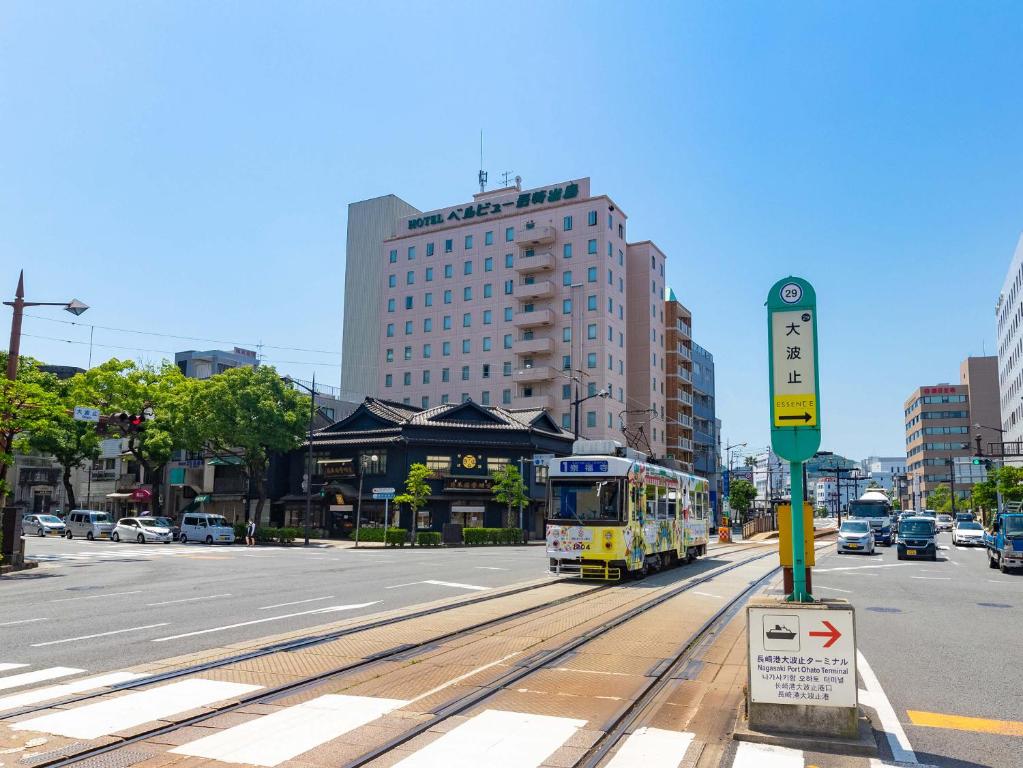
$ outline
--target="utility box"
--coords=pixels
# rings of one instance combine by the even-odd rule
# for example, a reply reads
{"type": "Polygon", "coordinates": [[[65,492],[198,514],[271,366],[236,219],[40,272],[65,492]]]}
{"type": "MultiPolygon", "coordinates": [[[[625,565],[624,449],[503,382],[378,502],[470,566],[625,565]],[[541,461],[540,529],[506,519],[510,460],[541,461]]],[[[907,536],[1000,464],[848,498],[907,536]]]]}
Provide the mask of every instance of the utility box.
{"type": "Polygon", "coordinates": [[[0,551],[2,555],[2,564],[19,570],[24,564],[24,541],[22,537],[22,518],[24,511],[19,507],[9,506],[2,509],[2,547],[0,551]]]}

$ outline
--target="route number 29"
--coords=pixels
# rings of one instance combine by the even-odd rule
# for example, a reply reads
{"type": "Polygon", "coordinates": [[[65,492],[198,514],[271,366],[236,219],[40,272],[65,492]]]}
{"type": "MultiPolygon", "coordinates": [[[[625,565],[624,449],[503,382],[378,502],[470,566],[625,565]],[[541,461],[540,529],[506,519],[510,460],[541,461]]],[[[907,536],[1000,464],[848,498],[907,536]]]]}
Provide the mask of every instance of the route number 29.
{"type": "Polygon", "coordinates": [[[783,286],[780,291],[780,296],[783,302],[790,304],[797,303],[802,298],[803,290],[799,284],[795,283],[788,283],[783,286]]]}

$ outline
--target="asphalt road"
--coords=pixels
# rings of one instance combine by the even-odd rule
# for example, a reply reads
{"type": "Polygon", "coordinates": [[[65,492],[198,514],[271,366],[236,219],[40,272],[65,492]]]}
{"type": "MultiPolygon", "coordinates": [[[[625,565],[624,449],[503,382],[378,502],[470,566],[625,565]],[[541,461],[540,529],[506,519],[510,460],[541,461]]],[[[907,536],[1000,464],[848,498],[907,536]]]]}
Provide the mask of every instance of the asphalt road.
{"type": "Polygon", "coordinates": [[[27,556],[41,560],[40,568],[0,580],[0,664],[59,665],[99,672],[336,621],[340,619],[475,593],[544,576],[546,563],[543,546],[424,550],[246,547],[167,544],[138,544],[28,538],[27,556]]]}
{"type": "MultiPolygon", "coordinates": [[[[878,679],[919,763],[955,768],[1017,768],[1023,764],[1023,696],[1023,572],[1004,575],[988,568],[984,549],[952,547],[950,533],[940,534],[938,562],[897,560],[895,548],[881,548],[876,556],[834,554],[834,549],[819,559],[814,574],[814,596],[849,599],[856,608],[858,647],[878,679]],[[911,713],[935,713],[926,719],[936,725],[919,725],[925,718],[911,713]],[[948,716],[976,718],[965,722],[948,716]]],[[[894,759],[887,736],[879,739],[884,757],[894,759]]]]}

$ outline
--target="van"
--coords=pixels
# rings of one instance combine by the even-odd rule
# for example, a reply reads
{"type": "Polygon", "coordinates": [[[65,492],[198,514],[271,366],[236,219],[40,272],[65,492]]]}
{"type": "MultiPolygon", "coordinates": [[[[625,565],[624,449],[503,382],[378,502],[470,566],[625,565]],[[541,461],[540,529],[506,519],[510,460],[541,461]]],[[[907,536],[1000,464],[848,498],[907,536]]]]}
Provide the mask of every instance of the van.
{"type": "Polygon", "coordinates": [[[91,541],[100,538],[109,538],[114,526],[113,522],[108,513],[100,511],[78,509],[72,511],[67,515],[65,536],[68,540],[78,536],[91,541]]]}
{"type": "Polygon", "coordinates": [[[230,544],[234,542],[234,532],[232,527],[223,516],[203,513],[190,513],[183,516],[179,539],[182,544],[190,541],[205,542],[206,544],[221,543],[230,544]]]}
{"type": "Polygon", "coordinates": [[[937,559],[936,524],[934,519],[925,515],[906,517],[901,521],[899,535],[897,542],[898,551],[897,555],[898,561],[910,558],[937,559]]]}

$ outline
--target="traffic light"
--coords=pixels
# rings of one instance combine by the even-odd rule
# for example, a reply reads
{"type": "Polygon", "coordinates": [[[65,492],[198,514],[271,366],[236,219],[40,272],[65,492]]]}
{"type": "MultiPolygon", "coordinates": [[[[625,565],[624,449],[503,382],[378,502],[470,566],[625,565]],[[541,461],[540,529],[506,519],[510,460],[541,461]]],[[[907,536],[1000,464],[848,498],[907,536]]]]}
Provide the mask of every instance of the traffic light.
{"type": "Polygon", "coordinates": [[[144,415],[139,414],[130,415],[129,424],[129,428],[131,432],[137,433],[143,428],[145,421],[144,415]]]}
{"type": "Polygon", "coordinates": [[[131,415],[125,412],[114,413],[110,418],[110,424],[122,432],[127,433],[130,429],[131,415]]]}

